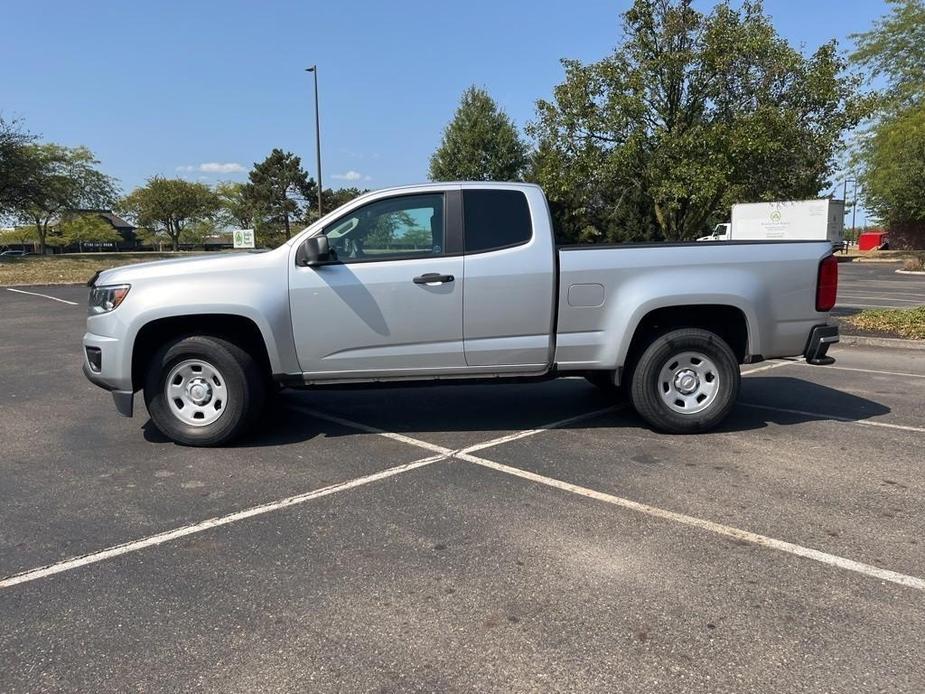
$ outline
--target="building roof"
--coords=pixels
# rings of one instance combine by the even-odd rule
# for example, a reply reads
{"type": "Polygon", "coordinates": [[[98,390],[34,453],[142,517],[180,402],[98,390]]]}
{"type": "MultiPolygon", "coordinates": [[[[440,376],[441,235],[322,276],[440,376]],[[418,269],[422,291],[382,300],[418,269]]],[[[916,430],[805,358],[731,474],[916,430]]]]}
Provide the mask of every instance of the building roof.
{"type": "Polygon", "coordinates": [[[124,229],[135,230],[135,226],[114,213],[112,210],[96,209],[87,209],[82,208],[78,209],[72,209],[67,212],[80,215],[91,214],[95,214],[101,217],[111,224],[115,229],[124,229]]]}
{"type": "Polygon", "coordinates": [[[110,211],[108,212],[100,212],[99,215],[111,223],[116,228],[124,228],[135,229],[134,225],[110,211]]]}

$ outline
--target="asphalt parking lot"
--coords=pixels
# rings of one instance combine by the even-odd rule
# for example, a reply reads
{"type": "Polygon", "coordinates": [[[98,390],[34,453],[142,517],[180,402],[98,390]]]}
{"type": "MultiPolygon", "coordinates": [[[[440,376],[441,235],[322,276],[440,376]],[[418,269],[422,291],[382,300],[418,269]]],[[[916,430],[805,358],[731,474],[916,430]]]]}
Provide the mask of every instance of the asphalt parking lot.
{"type": "Polygon", "coordinates": [[[694,437],[659,436],[580,378],[519,385],[284,392],[259,433],[229,449],[207,450],[177,447],[153,431],[139,401],[134,419],[118,418],[108,395],[85,381],[80,371],[86,290],[75,286],[26,289],[55,298],[0,291],[0,691],[323,691],[745,691],[920,692],[925,690],[925,352],[846,347],[833,349],[834,368],[780,360],[746,367],[740,403],[721,431],[694,437]]]}
{"type": "Polygon", "coordinates": [[[888,307],[905,308],[925,304],[925,275],[904,274],[896,273],[899,263],[850,262],[839,264],[839,273],[838,308],[845,312],[854,312],[859,309],[888,307]]]}

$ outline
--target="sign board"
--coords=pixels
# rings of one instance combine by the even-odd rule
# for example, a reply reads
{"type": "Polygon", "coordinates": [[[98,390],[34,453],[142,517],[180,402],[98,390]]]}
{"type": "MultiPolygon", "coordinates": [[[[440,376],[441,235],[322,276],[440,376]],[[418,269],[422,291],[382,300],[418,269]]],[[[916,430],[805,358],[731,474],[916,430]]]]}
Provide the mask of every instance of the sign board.
{"type": "Polygon", "coordinates": [[[255,248],[254,231],[253,229],[241,229],[233,231],[233,243],[235,249],[251,249],[255,248]]]}

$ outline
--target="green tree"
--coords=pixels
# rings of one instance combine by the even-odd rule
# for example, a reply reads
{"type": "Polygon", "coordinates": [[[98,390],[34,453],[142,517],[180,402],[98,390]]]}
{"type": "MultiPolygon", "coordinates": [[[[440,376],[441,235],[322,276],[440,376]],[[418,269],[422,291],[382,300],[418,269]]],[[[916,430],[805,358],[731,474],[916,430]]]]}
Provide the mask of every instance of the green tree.
{"type": "Polygon", "coordinates": [[[13,228],[0,230],[0,246],[6,246],[14,244],[23,246],[28,245],[34,245],[37,241],[36,231],[34,225],[23,225],[13,228]]]}
{"type": "Polygon", "coordinates": [[[208,240],[221,234],[221,230],[216,222],[210,219],[203,219],[191,223],[183,229],[180,239],[182,243],[194,245],[204,245],[208,240]]]}
{"type": "Polygon", "coordinates": [[[213,218],[219,210],[220,202],[217,194],[204,184],[180,179],[169,179],[156,176],[149,179],[145,185],[136,189],[122,200],[121,208],[128,216],[132,217],[138,226],[146,227],[156,234],[163,233],[169,238],[174,251],[178,250],[181,235],[189,224],[213,218]]]}
{"type": "Polygon", "coordinates": [[[886,78],[887,86],[879,95],[879,108],[870,128],[860,136],[853,163],[860,171],[859,177],[865,206],[891,230],[890,240],[893,247],[925,247],[925,3],[921,0],[889,0],[890,11],[867,32],[854,36],[857,48],[851,58],[869,71],[871,78],[886,78]]]}
{"type": "Polygon", "coordinates": [[[431,180],[438,181],[457,180],[508,181],[521,180],[528,161],[528,148],[510,119],[497,105],[485,90],[472,86],[465,91],[453,119],[445,128],[440,146],[431,157],[429,175],[431,180]]]}
{"type": "Polygon", "coordinates": [[[34,150],[31,146],[34,142],[34,138],[23,130],[17,121],[6,121],[0,116],[0,219],[16,215],[23,206],[23,201],[29,197],[28,184],[35,180],[35,169],[38,163],[34,150]]]}
{"type": "Polygon", "coordinates": [[[885,77],[888,85],[884,93],[886,104],[895,107],[906,107],[920,104],[925,94],[925,3],[921,0],[886,0],[890,9],[889,13],[875,21],[873,26],[869,31],[853,35],[856,47],[850,58],[868,70],[871,77],[885,77]]]}
{"type": "Polygon", "coordinates": [[[56,230],[57,234],[61,238],[63,245],[77,244],[79,250],[83,252],[83,244],[88,243],[98,244],[105,243],[117,243],[123,240],[121,235],[107,221],[96,214],[89,213],[69,216],[60,222],[56,230]]]}
{"type": "Polygon", "coordinates": [[[302,167],[300,158],[294,154],[274,148],[263,162],[255,164],[249,175],[249,188],[245,189],[247,196],[264,221],[276,225],[282,225],[287,241],[291,235],[291,221],[297,219],[309,208],[317,204],[317,186],[302,167]]]}
{"type": "Polygon", "coordinates": [[[241,228],[251,228],[255,226],[258,213],[257,205],[254,199],[253,187],[250,183],[232,182],[218,182],[215,191],[218,196],[220,204],[219,220],[226,225],[241,228]]]}
{"type": "Polygon", "coordinates": [[[83,208],[103,208],[111,206],[118,192],[114,180],[99,171],[95,166],[99,163],[88,149],[83,147],[69,148],[54,144],[33,144],[28,147],[27,156],[31,158],[30,178],[23,183],[23,194],[16,203],[15,212],[20,219],[35,224],[40,253],[44,255],[52,222],[71,210],[83,208]]]}
{"type": "Polygon", "coordinates": [[[369,190],[361,190],[355,187],[347,187],[349,188],[332,189],[328,188],[323,191],[322,198],[323,207],[326,213],[334,210],[368,191],[369,190]]]}
{"type": "Polygon", "coordinates": [[[675,240],[697,238],[715,221],[725,218],[734,202],[812,197],[824,188],[846,131],[856,125],[869,108],[869,102],[858,95],[858,80],[848,76],[833,40],[806,58],[777,34],[759,0],[745,0],[736,8],[721,2],[707,15],[694,10],[692,0],[637,0],[623,16],[624,40],[607,59],[587,65],[565,59],[566,81],[555,88],[553,101],[538,101],[536,119],[528,129],[539,145],[530,177],[546,188],[562,239],[638,240],[659,238],[675,240]]]}

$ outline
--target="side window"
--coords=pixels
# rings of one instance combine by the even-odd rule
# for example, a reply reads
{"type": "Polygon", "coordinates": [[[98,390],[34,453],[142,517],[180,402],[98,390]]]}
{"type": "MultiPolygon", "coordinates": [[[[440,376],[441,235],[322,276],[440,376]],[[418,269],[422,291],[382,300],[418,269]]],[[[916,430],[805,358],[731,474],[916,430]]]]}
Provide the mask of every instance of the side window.
{"type": "Polygon", "coordinates": [[[443,255],[444,249],[444,194],[422,194],[402,196],[377,201],[359,208],[325,227],[324,232],[341,262],[383,260],[443,255]]]}
{"type": "Polygon", "coordinates": [[[470,253],[481,252],[519,245],[530,240],[532,236],[532,224],[526,196],[521,191],[485,189],[483,190],[464,190],[463,195],[465,234],[465,252],[470,253]]]}

